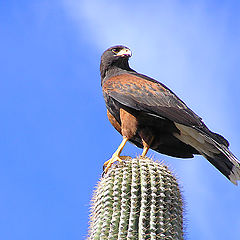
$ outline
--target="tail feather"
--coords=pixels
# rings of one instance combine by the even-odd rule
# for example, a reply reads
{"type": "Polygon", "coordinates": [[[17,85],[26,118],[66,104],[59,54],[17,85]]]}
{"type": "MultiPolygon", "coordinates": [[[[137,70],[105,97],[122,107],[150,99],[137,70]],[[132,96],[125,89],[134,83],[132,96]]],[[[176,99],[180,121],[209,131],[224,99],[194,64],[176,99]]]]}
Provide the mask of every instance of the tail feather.
{"type": "MultiPolygon", "coordinates": [[[[224,166],[219,169],[226,177],[230,179],[230,181],[236,185],[237,185],[237,181],[239,181],[240,179],[240,162],[226,146],[218,143],[214,141],[215,146],[220,150],[221,154],[218,154],[214,156],[214,160],[215,158],[219,164],[219,162],[226,164],[224,166]],[[223,170],[227,172],[227,174],[225,174],[222,172],[223,170]]],[[[207,159],[211,162],[210,160],[208,157],[207,159]]],[[[213,165],[217,167],[214,163],[213,165]]]]}
{"type": "Polygon", "coordinates": [[[228,148],[228,144],[227,140],[222,137],[222,136],[209,131],[209,134],[207,134],[207,131],[202,131],[198,129],[188,127],[181,124],[176,124],[175,122],[177,128],[180,130],[180,134],[175,134],[175,137],[187,144],[191,145],[224,175],[233,183],[237,186],[237,181],[240,181],[240,163],[239,161],[228,148]]]}
{"type": "MultiPolygon", "coordinates": [[[[229,161],[229,157],[228,159],[222,152],[221,154],[215,155],[214,158],[211,157],[204,154],[201,154],[213,165],[224,175],[234,184],[237,185],[237,181],[240,180],[240,167],[231,162],[233,161],[229,161]]],[[[237,164],[239,165],[239,163],[237,164]]]]}

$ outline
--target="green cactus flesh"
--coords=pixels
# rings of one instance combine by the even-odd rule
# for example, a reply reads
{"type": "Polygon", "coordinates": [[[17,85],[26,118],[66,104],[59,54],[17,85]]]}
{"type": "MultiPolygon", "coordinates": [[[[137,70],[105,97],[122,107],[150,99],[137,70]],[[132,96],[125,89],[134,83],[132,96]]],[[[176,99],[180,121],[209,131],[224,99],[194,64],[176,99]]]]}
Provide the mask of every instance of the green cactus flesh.
{"type": "Polygon", "coordinates": [[[91,215],[89,233],[89,240],[122,240],[126,239],[133,240],[141,239],[162,240],[178,240],[183,239],[183,207],[181,194],[176,179],[166,166],[160,163],[147,158],[137,158],[133,159],[129,158],[121,163],[114,164],[105,176],[101,178],[95,191],[92,200],[91,215]]]}

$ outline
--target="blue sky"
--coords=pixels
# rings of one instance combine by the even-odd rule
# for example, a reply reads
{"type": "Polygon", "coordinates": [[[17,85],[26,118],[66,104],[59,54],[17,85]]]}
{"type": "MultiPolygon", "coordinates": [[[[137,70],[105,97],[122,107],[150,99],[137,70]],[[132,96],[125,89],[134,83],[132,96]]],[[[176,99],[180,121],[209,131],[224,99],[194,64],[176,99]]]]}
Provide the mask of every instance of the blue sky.
{"type": "MultiPolygon", "coordinates": [[[[53,239],[84,239],[87,233],[89,204],[92,192],[101,174],[102,165],[111,155],[121,141],[121,137],[108,122],[100,85],[99,66],[100,56],[105,49],[116,44],[124,44],[131,48],[133,55],[129,63],[135,70],[155,78],[167,85],[197,113],[212,130],[222,134],[230,141],[230,149],[239,157],[240,128],[239,123],[240,111],[239,84],[240,72],[239,64],[240,48],[240,5],[238,1],[121,1],[73,0],[51,1],[13,1],[0,1],[0,80],[0,108],[1,112],[0,125],[0,239],[8,240],[53,239]]],[[[162,160],[173,169],[182,185],[186,205],[187,239],[238,240],[240,235],[240,190],[228,181],[202,157],[196,157],[192,160],[179,160],[155,153],[149,152],[155,159],[162,160]]],[[[124,155],[137,156],[141,151],[129,143],[124,150],[124,155]]]]}

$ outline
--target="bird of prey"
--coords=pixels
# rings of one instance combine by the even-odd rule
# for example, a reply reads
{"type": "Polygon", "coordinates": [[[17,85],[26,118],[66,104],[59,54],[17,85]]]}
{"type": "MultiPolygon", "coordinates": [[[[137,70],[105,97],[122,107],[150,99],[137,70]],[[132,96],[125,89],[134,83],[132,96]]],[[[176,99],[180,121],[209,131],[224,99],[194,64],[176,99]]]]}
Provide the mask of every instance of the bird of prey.
{"type": "Polygon", "coordinates": [[[236,157],[230,152],[228,141],[220,135],[209,130],[200,117],[194,113],[191,109],[168,88],[161,83],[145,75],[141,74],[130,68],[128,61],[132,54],[130,49],[124,46],[118,45],[107,49],[102,55],[100,67],[101,77],[101,84],[107,109],[107,115],[109,120],[115,129],[123,136],[123,140],[111,159],[104,163],[106,173],[114,161],[122,161],[121,152],[128,140],[140,148],[143,148],[142,156],[144,158],[150,148],[160,153],[179,158],[191,158],[196,154],[201,154],[224,175],[233,183],[237,185],[237,181],[240,180],[240,163],[236,157]]]}

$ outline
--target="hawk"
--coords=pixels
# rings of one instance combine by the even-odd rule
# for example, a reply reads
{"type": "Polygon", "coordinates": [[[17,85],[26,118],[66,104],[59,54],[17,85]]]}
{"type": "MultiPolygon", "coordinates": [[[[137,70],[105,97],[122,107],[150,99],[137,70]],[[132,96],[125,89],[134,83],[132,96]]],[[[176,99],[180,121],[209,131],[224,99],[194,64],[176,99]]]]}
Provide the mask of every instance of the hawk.
{"type": "Polygon", "coordinates": [[[144,158],[150,148],[160,153],[179,158],[191,158],[198,154],[203,156],[233,183],[237,185],[237,181],[240,180],[240,163],[236,157],[230,152],[228,141],[220,135],[209,130],[200,117],[196,114],[179,98],[167,87],[163,84],[145,75],[141,74],[130,68],[128,61],[132,54],[130,49],[120,45],[108,48],[102,55],[100,66],[102,90],[107,109],[107,115],[109,120],[113,126],[123,137],[122,141],[112,158],[104,163],[106,173],[115,161],[122,161],[121,153],[127,141],[129,141],[138,147],[143,149],[142,156],[144,158]]]}

